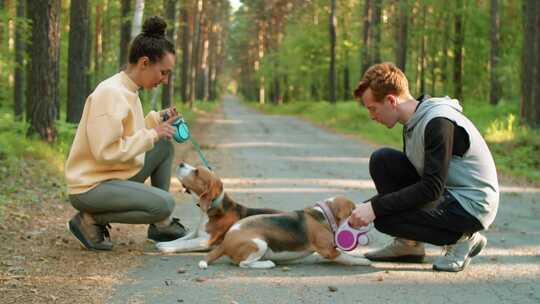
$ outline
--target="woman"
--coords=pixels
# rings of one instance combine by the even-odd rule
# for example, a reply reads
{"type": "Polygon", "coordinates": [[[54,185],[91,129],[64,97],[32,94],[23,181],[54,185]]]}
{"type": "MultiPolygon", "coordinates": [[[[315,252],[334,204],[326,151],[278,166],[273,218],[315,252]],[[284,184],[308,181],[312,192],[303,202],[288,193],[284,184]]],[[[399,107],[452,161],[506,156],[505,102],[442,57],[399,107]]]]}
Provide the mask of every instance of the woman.
{"type": "Polygon", "coordinates": [[[171,124],[179,116],[174,107],[158,112],[152,111],[144,118],[141,102],[138,95],[139,88],[150,89],[168,81],[169,75],[175,63],[174,45],[164,37],[166,24],[160,17],[152,17],[144,22],[142,32],[133,41],[129,50],[129,61],[126,69],[101,82],[86,100],[83,112],[66,164],[65,170],[70,202],[74,208],[79,211],[68,223],[70,231],[86,248],[96,250],[112,250],[112,245],[109,235],[108,229],[110,223],[149,224],[148,238],[155,241],[167,241],[176,239],[185,235],[185,229],[176,218],[170,218],[175,206],[175,200],[169,192],[171,167],[174,156],[174,149],[170,140],[175,131],[171,124]],[[151,178],[151,186],[143,185],[147,177],[151,178]]]}

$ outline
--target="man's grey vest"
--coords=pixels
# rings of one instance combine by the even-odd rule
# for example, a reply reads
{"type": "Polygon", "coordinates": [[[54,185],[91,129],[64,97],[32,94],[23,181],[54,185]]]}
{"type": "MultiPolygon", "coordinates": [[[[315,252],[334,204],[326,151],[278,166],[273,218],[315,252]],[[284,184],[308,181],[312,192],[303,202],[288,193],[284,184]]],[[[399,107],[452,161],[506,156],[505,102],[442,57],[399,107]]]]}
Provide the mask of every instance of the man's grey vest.
{"type": "Polygon", "coordinates": [[[453,155],[450,162],[446,184],[448,191],[457,199],[464,209],[480,221],[485,229],[493,222],[497,212],[499,200],[499,188],[495,164],[490,151],[484,139],[473,123],[462,114],[462,109],[457,100],[444,97],[442,98],[430,98],[423,101],[418,107],[416,111],[404,127],[406,155],[416,169],[419,175],[422,176],[424,167],[424,135],[426,126],[431,119],[438,117],[443,117],[452,121],[465,130],[469,136],[470,146],[466,153],[461,157],[453,155]]]}

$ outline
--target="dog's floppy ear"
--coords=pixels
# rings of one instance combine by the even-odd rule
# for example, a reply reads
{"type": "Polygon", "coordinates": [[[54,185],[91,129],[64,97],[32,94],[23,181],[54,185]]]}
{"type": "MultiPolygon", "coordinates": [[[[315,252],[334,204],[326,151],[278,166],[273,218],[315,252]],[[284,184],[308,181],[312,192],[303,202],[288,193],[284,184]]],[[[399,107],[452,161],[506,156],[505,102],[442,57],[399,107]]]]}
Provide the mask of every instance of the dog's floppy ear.
{"type": "Polygon", "coordinates": [[[349,217],[355,208],[355,204],[347,198],[343,196],[338,196],[333,199],[333,200],[329,205],[336,218],[336,221],[338,224],[344,220],[349,217]]]}
{"type": "Polygon", "coordinates": [[[216,178],[212,178],[211,181],[210,185],[207,190],[207,191],[203,193],[200,197],[200,206],[204,212],[207,212],[211,207],[212,209],[212,201],[216,199],[223,191],[223,184],[220,179],[216,178]]]}

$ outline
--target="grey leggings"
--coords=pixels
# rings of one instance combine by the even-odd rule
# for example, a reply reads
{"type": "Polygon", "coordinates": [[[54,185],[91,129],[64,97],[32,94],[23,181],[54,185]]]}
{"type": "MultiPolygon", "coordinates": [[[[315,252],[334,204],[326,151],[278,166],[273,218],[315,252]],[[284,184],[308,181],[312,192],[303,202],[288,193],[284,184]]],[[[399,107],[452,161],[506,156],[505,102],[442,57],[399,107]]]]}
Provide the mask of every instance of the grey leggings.
{"type": "Polygon", "coordinates": [[[171,168],[174,157],[174,147],[170,140],[160,140],[155,144],[154,148],[146,153],[144,166],[137,174],[128,180],[109,180],[84,193],[69,196],[72,206],[79,211],[91,214],[98,224],[118,223],[139,224],[148,224],[161,221],[169,217],[173,212],[175,205],[174,197],[168,192],[170,184],[171,168]],[[152,186],[148,186],[143,183],[150,176],[152,186]]]}

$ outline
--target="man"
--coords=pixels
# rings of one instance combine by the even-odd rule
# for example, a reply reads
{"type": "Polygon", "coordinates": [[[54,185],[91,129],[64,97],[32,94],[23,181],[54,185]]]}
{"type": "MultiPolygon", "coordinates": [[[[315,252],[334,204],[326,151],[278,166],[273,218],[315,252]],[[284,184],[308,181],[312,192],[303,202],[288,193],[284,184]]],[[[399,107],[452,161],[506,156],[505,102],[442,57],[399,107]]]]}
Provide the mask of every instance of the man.
{"type": "Polygon", "coordinates": [[[425,255],[424,242],[440,246],[449,245],[445,255],[437,258],[433,265],[434,270],[458,272],[464,269],[473,257],[479,254],[486,244],[486,238],[478,232],[487,229],[496,216],[499,199],[499,189],[495,165],[487,144],[471,121],[464,116],[458,101],[449,97],[433,98],[424,95],[417,100],[410,95],[407,79],[401,70],[389,62],[373,65],[368,69],[354,92],[354,97],[360,99],[369,112],[372,119],[390,128],[394,127],[398,122],[403,125],[403,152],[385,147],[374,152],[370,159],[370,174],[376,186],[378,194],[367,203],[358,205],[350,219],[351,226],[363,226],[373,222],[377,230],[395,237],[392,243],[381,249],[365,254],[368,259],[376,261],[422,261],[425,255]]]}

